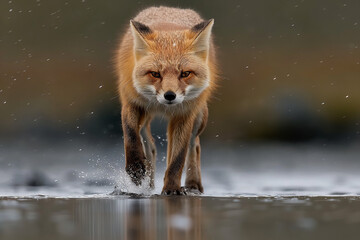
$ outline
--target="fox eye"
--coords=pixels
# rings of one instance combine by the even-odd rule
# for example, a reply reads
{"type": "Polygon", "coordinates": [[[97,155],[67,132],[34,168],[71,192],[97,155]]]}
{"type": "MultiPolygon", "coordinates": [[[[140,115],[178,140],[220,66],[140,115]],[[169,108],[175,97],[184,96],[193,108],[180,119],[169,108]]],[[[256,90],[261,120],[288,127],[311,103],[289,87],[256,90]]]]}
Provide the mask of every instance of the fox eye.
{"type": "Polygon", "coordinates": [[[157,78],[161,78],[161,76],[159,72],[152,71],[149,73],[153,76],[151,77],[157,78]]]}
{"type": "Polygon", "coordinates": [[[191,73],[191,71],[183,71],[185,72],[181,72],[180,76],[181,78],[185,78],[189,76],[191,73]]]}

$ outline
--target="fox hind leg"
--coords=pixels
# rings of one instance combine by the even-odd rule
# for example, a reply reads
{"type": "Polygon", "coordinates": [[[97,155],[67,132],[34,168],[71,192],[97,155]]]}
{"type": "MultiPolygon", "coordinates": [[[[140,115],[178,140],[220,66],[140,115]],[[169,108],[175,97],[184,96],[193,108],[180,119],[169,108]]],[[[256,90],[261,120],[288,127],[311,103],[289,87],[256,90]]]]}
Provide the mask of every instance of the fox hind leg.
{"type": "Polygon", "coordinates": [[[200,139],[198,135],[195,139],[194,144],[190,145],[187,157],[186,164],[186,172],[185,189],[188,191],[198,191],[202,193],[203,193],[203,187],[201,182],[200,155],[201,148],[200,147],[200,139]]]}
{"type": "Polygon", "coordinates": [[[146,175],[150,177],[150,188],[154,188],[155,187],[154,180],[155,171],[156,153],[156,148],[154,140],[151,134],[151,117],[149,116],[145,121],[144,125],[140,131],[141,138],[145,154],[146,159],[145,161],[146,175]]]}

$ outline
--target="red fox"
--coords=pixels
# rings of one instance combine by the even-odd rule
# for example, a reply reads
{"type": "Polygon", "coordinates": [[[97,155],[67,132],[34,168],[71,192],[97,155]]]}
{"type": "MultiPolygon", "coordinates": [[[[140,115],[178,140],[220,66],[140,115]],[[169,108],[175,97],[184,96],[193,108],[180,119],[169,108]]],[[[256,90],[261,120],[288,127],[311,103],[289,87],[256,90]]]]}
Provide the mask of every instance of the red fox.
{"type": "Polygon", "coordinates": [[[150,176],[150,186],[154,188],[154,178],[156,151],[154,140],[151,135],[150,124],[154,115],[161,114],[169,119],[167,134],[168,141],[167,150],[167,168],[165,174],[162,194],[169,195],[184,195],[188,191],[203,192],[200,167],[200,135],[204,129],[208,118],[208,110],[207,103],[216,86],[217,72],[215,53],[211,32],[214,23],[213,19],[205,21],[194,10],[164,7],[150,7],[140,12],[130,23],[129,28],[124,35],[117,51],[116,60],[116,69],[118,77],[118,89],[122,106],[121,112],[126,164],[125,169],[135,184],[140,185],[145,176],[150,176]],[[181,176],[186,163],[186,175],[185,188],[181,186],[181,176]]]}

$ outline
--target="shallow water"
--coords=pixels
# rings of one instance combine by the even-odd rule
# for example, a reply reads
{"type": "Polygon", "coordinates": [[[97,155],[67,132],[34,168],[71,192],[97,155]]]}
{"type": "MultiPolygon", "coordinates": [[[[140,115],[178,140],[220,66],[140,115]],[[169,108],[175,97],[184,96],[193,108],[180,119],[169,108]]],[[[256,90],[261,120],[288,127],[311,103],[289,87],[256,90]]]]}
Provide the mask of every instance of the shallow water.
{"type": "Polygon", "coordinates": [[[55,199],[51,198],[23,199],[1,198],[0,203],[0,239],[90,239],[281,239],[358,239],[360,232],[360,197],[241,197],[237,198],[193,197],[166,197],[156,196],[145,198],[138,198],[122,196],[79,199],[55,199]]]}
{"type": "MultiPolygon", "coordinates": [[[[360,196],[360,147],[354,144],[350,146],[302,145],[238,145],[220,148],[213,145],[205,144],[202,155],[202,178],[206,196],[227,197],[250,196],[360,196]]],[[[156,188],[152,191],[148,190],[146,184],[140,188],[135,187],[123,172],[124,166],[124,160],[122,146],[99,146],[74,144],[67,146],[48,147],[38,148],[31,146],[20,147],[10,146],[0,146],[0,196],[11,197],[27,197],[39,195],[44,195],[50,197],[75,197],[80,198],[95,194],[107,194],[113,191],[115,184],[123,191],[148,195],[159,194],[162,188],[165,169],[165,152],[166,146],[159,147],[156,175],[156,188]]]]}
{"type": "Polygon", "coordinates": [[[124,162],[121,146],[81,146],[81,152],[77,146],[59,146],[55,148],[11,147],[0,146],[1,153],[0,160],[0,239],[175,239],[354,239],[358,239],[360,232],[360,162],[358,157],[360,153],[358,146],[324,146],[304,145],[293,146],[273,145],[235,146],[224,148],[209,146],[204,146],[202,166],[202,174],[205,194],[198,196],[189,196],[167,197],[157,195],[161,192],[163,175],[165,170],[164,151],[159,150],[156,177],[156,188],[150,191],[145,184],[139,188],[134,186],[123,172],[124,162]],[[116,184],[121,191],[136,194],[118,195],[111,195],[116,184]]]}

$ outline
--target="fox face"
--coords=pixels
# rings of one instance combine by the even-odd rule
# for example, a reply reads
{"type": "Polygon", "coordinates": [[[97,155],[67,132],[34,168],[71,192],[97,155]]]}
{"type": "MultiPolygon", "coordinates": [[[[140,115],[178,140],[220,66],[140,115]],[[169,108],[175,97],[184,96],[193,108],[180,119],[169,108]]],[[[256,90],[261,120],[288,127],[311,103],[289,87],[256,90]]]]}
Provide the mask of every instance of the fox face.
{"type": "Polygon", "coordinates": [[[212,19],[196,25],[190,29],[178,29],[162,30],[153,30],[140,22],[130,21],[134,44],[135,63],[132,77],[133,81],[133,85],[138,93],[153,103],[157,103],[168,106],[180,104],[186,101],[197,98],[210,84],[210,72],[208,64],[208,59],[211,37],[211,30],[214,22],[212,19]]]}

